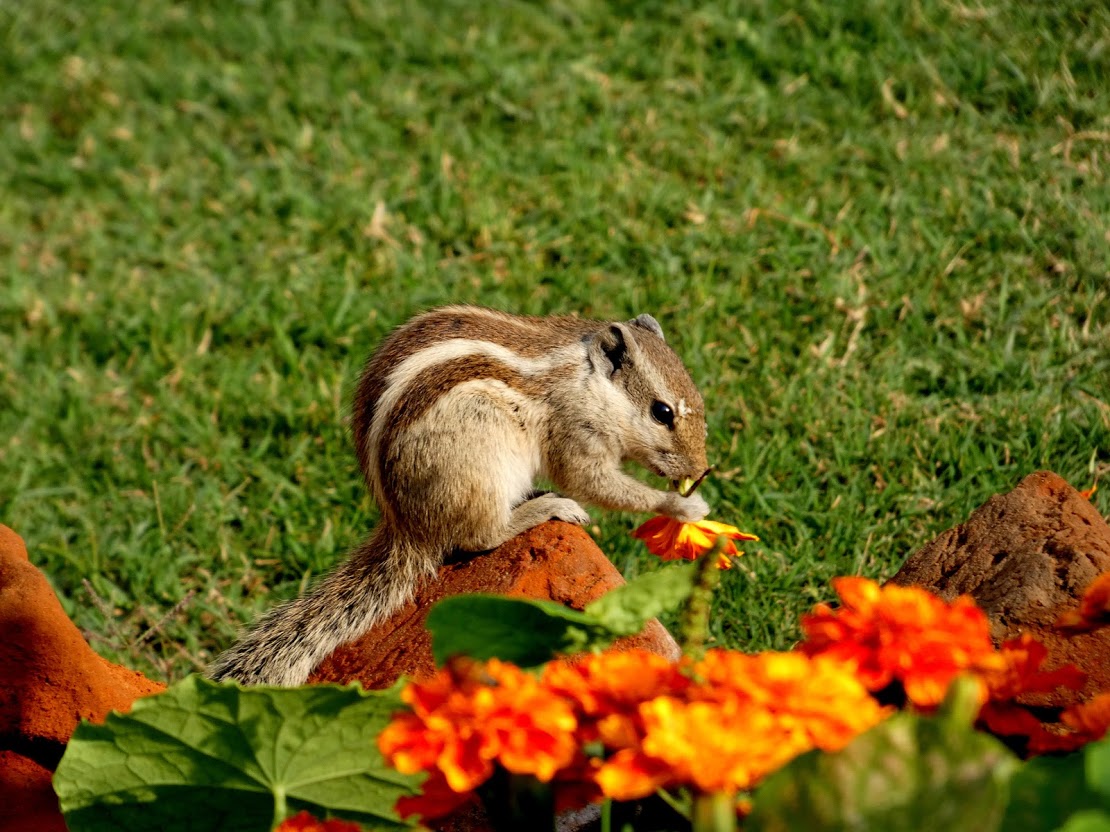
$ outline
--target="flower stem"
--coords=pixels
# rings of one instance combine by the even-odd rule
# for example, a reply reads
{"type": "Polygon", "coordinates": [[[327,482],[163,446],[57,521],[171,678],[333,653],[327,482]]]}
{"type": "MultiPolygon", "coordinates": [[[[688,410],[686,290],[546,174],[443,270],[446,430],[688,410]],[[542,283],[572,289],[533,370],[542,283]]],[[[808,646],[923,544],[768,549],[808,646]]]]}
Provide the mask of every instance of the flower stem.
{"type": "Polygon", "coordinates": [[[288,814],[285,790],[280,786],[275,786],[273,791],[274,805],[274,810],[272,828],[275,828],[285,820],[288,814]]]}
{"type": "Polygon", "coordinates": [[[735,798],[733,794],[725,792],[717,792],[695,796],[693,803],[693,809],[692,828],[693,832],[735,832],[737,825],[735,798]]]}
{"type": "Polygon", "coordinates": [[[685,655],[696,660],[703,658],[708,634],[713,592],[720,581],[720,571],[717,566],[718,555],[726,540],[723,536],[719,536],[711,549],[698,559],[694,588],[681,613],[679,632],[682,650],[685,655]]]}

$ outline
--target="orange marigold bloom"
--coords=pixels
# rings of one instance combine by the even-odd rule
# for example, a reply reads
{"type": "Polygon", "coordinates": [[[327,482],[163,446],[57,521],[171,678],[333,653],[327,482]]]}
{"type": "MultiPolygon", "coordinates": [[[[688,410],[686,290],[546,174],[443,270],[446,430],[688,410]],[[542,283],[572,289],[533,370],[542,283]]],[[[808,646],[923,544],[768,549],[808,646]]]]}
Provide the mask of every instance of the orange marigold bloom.
{"type": "Polygon", "coordinates": [[[286,819],[276,828],[275,832],[360,832],[361,827],[354,823],[337,819],[319,820],[306,811],[301,812],[286,819]]]}
{"type": "Polygon", "coordinates": [[[1027,632],[1002,644],[1000,652],[1003,663],[1001,667],[984,673],[982,677],[986,683],[990,700],[994,701],[1013,700],[1023,693],[1050,692],[1061,686],[1078,691],[1086,683],[1087,674],[1069,663],[1051,671],[1044,671],[1040,669],[1048,654],[1048,649],[1027,632]]]}
{"type": "Polygon", "coordinates": [[[1074,632],[1087,632],[1110,624],[1110,572],[1101,575],[1090,584],[1085,591],[1079,609],[1067,611],[1059,617],[1055,624],[1058,629],[1074,632]]]}
{"type": "Polygon", "coordinates": [[[880,721],[887,712],[872,698],[847,665],[835,661],[810,658],[800,654],[766,653],[753,656],[717,649],[692,668],[697,680],[681,696],[663,695],[639,705],[639,722],[643,737],[639,745],[622,748],[602,763],[596,778],[605,795],[621,800],[643,797],[662,786],[688,786],[702,792],[746,790],[802,752],[815,747],[838,749],[859,733],[880,721]]]}
{"type": "Polygon", "coordinates": [[[837,660],[820,657],[813,658],[796,652],[766,652],[754,655],[719,649],[709,651],[703,660],[695,665],[694,672],[703,682],[690,691],[690,698],[720,701],[733,698],[768,711],[777,719],[781,730],[797,735],[807,747],[837,750],[886,717],[892,711],[877,704],[852,668],[837,660]]]}
{"type": "Polygon", "coordinates": [[[437,769],[432,771],[422,785],[420,794],[399,798],[394,809],[402,819],[418,816],[425,821],[446,817],[465,805],[478,802],[477,796],[472,792],[456,792],[448,783],[443,773],[437,769]]]}
{"type": "Polygon", "coordinates": [[[1065,730],[1055,732],[1044,730],[1030,738],[1029,750],[1036,754],[1057,753],[1074,751],[1105,736],[1110,728],[1110,692],[1105,692],[1084,703],[1067,708],[1061,715],[1061,721],[1065,730]]]}
{"type": "Polygon", "coordinates": [[[1005,642],[999,651],[1005,665],[981,675],[987,687],[988,700],[981,708],[978,719],[979,725],[997,736],[1023,736],[1029,738],[1031,748],[1050,740],[1040,720],[1015,699],[1023,693],[1050,692],[1061,686],[1076,690],[1082,688],[1087,675],[1070,663],[1052,671],[1042,671],[1040,668],[1048,654],[1048,649],[1026,632],[1019,637],[1005,642]]]}
{"type": "Polygon", "coordinates": [[[541,681],[548,689],[574,703],[578,712],[581,738],[587,743],[600,738],[609,748],[624,748],[636,743],[640,734],[638,708],[641,703],[659,696],[681,694],[691,683],[675,663],[655,653],[637,649],[617,652],[611,651],[587,656],[576,660],[551,662],[545,668],[541,681]]]}
{"type": "Polygon", "coordinates": [[[398,714],[379,736],[379,748],[389,763],[406,774],[424,770],[442,772],[450,788],[459,793],[469,792],[490,777],[495,762],[514,773],[530,774],[545,782],[573,758],[577,747],[573,734],[577,723],[569,704],[540,685],[536,679],[515,666],[494,660],[484,663],[456,659],[425,683],[410,683],[402,693],[402,699],[414,709],[409,713],[398,714]]]}
{"type": "Polygon", "coordinates": [[[933,708],[941,702],[951,681],[962,672],[984,672],[1002,668],[1003,660],[996,652],[990,638],[988,619],[969,596],[948,603],[918,587],[882,586],[865,578],[841,577],[831,583],[843,602],[838,610],[821,603],[800,622],[807,638],[799,648],[808,655],[825,655],[854,665],[867,689],[878,692],[895,680],[901,683],[909,700],[920,707],[933,708]]]}
{"type": "Polygon", "coordinates": [[[1064,711],[1060,720],[1073,731],[1087,737],[1088,742],[1096,741],[1105,736],[1110,726],[1110,692],[1106,692],[1096,696],[1087,702],[1072,707],[1064,711]]]}
{"type": "Polygon", "coordinates": [[[665,561],[681,559],[695,560],[713,547],[719,537],[725,537],[726,541],[718,554],[717,566],[721,569],[731,568],[731,558],[744,555],[735,545],[735,541],[758,541],[758,537],[741,531],[735,526],[706,520],[690,523],[686,523],[664,516],[657,516],[645,522],[631,533],[633,537],[643,540],[650,551],[665,561]]]}

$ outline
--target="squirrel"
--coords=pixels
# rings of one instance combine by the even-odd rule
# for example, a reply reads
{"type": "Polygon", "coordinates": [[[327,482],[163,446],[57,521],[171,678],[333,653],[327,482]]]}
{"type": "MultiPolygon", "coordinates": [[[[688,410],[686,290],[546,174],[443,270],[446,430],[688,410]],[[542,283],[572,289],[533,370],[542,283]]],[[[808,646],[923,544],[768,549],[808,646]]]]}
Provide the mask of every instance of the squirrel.
{"type": "Polygon", "coordinates": [[[609,509],[662,514],[687,522],[703,519],[709,508],[702,497],[655,489],[623,472],[622,463],[632,460],[673,483],[702,475],[708,467],[705,446],[707,432],[703,400],[682,361],[666,343],[659,323],[648,314],[623,322],[592,321],[568,316],[528,317],[472,306],[447,306],[418,315],[392,332],[366,362],[353,401],[352,430],[360,468],[380,511],[380,523],[370,537],[304,595],[272,609],[213,663],[207,674],[210,679],[282,686],[302,685],[317,664],[339,646],[362,635],[409,601],[422,581],[434,577],[448,553],[486,551],[551,518],[582,525],[590,520],[579,500],[609,509]],[[565,495],[532,491],[538,476],[549,478],[565,495]]]}

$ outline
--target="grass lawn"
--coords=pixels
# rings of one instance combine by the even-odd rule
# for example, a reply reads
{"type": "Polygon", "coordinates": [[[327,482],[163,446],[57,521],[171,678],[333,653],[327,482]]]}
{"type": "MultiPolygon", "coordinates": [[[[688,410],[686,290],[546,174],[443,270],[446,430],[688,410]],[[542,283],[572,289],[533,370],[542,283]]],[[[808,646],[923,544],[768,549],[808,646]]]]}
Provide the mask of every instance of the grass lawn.
{"type": "MultiPolygon", "coordinates": [[[[1095,504],[1110,515],[1110,10],[1104,2],[814,0],[686,4],[643,2],[408,3],[397,0],[193,3],[21,0],[0,5],[0,521],[20,531],[76,621],[103,654],[164,678],[199,669],[250,618],[332,566],[376,521],[357,472],[347,421],[351,389],[364,357],[392,326],[436,303],[475,302],[515,311],[620,318],[655,313],[706,394],[715,477],[704,487],[715,514],[763,537],[724,579],[713,626],[719,643],[750,649],[789,646],[799,613],[830,594],[828,578],[843,573],[888,577],[908,553],[1038,467],[1053,469],[1081,488],[1103,479],[1095,504]]],[[[626,533],[643,518],[595,512],[594,536],[626,575],[658,567],[626,533]]]]}

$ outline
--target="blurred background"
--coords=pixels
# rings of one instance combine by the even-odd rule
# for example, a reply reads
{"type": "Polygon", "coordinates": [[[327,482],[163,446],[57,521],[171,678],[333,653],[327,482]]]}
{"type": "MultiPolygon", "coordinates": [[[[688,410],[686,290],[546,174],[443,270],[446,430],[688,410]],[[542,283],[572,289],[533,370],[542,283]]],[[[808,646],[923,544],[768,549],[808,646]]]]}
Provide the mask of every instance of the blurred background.
{"type": "MultiPolygon", "coordinates": [[[[838,573],[889,577],[907,554],[1031,471],[1048,467],[1083,489],[1110,476],[1110,8],[1103,2],[633,2],[221,2],[0,0],[0,521],[18,531],[97,651],[163,679],[200,669],[246,622],[326,570],[373,527],[376,512],[361,483],[349,435],[349,398],[362,361],[391,328],[434,304],[469,301],[521,313],[617,318],[654,313],[705,393],[715,474],[704,487],[714,516],[762,537],[724,579],[713,622],[718,643],[751,650],[792,644],[798,614],[831,594],[827,580],[838,573]]],[[[626,576],[659,567],[627,533],[644,518],[594,511],[593,536],[626,576]]],[[[1104,515],[1110,512],[1110,484],[1093,496],[1104,515]]]]}

